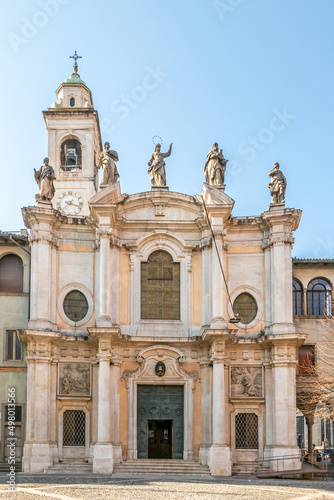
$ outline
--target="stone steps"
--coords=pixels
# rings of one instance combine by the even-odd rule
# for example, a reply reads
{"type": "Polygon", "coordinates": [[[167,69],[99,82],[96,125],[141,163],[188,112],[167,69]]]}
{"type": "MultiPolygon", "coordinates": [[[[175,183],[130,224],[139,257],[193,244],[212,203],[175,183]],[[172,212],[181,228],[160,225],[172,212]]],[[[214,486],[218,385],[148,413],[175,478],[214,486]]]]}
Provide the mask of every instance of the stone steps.
{"type": "Polygon", "coordinates": [[[125,460],[119,464],[114,464],[114,474],[164,474],[187,475],[210,475],[209,467],[204,466],[194,461],[175,460],[143,459],[139,459],[135,460],[125,460]]]}
{"type": "Polygon", "coordinates": [[[85,460],[76,460],[64,459],[63,461],[55,464],[42,471],[47,474],[59,474],[63,473],[70,474],[89,474],[93,473],[93,469],[92,464],[87,463],[85,460]]]}
{"type": "MultiPolygon", "coordinates": [[[[11,465],[8,464],[8,462],[0,462],[0,473],[2,473],[9,472],[10,470],[11,465]]],[[[15,472],[21,472],[22,470],[22,462],[19,462],[15,463],[15,472]]]]}
{"type": "Polygon", "coordinates": [[[271,467],[263,466],[257,463],[247,462],[238,462],[233,464],[232,469],[232,475],[236,475],[240,476],[245,475],[252,475],[262,472],[269,472],[271,467]]]}

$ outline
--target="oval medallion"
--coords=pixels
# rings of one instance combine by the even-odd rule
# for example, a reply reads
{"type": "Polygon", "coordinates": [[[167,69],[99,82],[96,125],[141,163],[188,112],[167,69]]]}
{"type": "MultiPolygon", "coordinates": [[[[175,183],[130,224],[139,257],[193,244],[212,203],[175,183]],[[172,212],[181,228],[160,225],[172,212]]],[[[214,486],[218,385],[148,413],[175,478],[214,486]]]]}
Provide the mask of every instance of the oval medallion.
{"type": "Polygon", "coordinates": [[[161,361],[160,361],[156,364],[155,369],[155,371],[156,375],[160,377],[164,376],[166,369],[165,364],[161,361]]]}

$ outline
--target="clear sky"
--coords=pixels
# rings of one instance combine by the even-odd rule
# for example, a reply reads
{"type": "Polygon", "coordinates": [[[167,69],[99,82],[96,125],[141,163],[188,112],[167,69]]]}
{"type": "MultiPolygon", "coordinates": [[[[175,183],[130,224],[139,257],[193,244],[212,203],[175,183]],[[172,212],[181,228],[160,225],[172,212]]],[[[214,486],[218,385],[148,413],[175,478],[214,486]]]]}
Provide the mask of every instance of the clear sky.
{"type": "Polygon", "coordinates": [[[118,167],[122,192],[130,194],[150,190],[147,162],[153,150],[152,137],[157,134],[163,138],[163,152],[173,141],[173,154],[166,162],[167,180],[170,190],[190,194],[200,193],[204,179],[203,170],[206,156],[214,141],[218,142],[228,160],[225,192],[235,200],[233,215],[258,215],[267,210],[270,201],[268,172],[277,160],[287,180],[286,206],[303,209],[303,213],[293,252],[296,257],[334,258],[333,197],[333,82],[334,2],[330,0],[95,0],[17,0],[1,6],[1,148],[0,230],[17,230],[24,227],[20,208],[34,203],[34,195],[38,191],[32,169],[40,167],[47,152],[47,137],[42,113],[55,99],[55,88],[72,73],[73,62],[69,57],[76,49],[83,58],[79,60],[79,74],[93,93],[94,105],[99,113],[103,141],[108,140],[119,155],[118,167]]]}

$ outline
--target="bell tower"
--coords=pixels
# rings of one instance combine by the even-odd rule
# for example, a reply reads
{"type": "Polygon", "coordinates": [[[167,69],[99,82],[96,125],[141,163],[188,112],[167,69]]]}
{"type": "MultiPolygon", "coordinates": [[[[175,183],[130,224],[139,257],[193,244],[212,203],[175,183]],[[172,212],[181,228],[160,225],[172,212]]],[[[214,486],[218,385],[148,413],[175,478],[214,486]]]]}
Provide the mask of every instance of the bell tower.
{"type": "Polygon", "coordinates": [[[56,179],[54,183],[55,187],[55,195],[52,202],[55,209],[59,209],[64,215],[73,216],[85,216],[89,214],[88,201],[97,193],[98,183],[98,176],[97,167],[99,155],[102,150],[102,143],[99,125],[98,112],[94,109],[91,91],[80,77],[78,70],[77,58],[81,58],[75,50],[74,56],[69,56],[75,60],[73,74],[61,84],[56,91],[57,100],[43,113],[48,134],[48,152],[49,162],[54,168],[56,179]]]}

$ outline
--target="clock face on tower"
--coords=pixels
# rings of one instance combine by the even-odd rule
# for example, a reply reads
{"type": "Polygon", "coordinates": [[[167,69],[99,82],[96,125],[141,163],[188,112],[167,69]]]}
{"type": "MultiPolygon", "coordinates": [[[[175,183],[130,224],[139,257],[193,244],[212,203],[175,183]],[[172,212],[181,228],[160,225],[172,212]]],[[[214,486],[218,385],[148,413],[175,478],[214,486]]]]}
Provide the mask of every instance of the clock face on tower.
{"type": "Polygon", "coordinates": [[[83,201],[80,195],[71,191],[63,192],[59,198],[57,204],[57,209],[64,215],[77,215],[81,212],[83,205],[83,201]]]}

